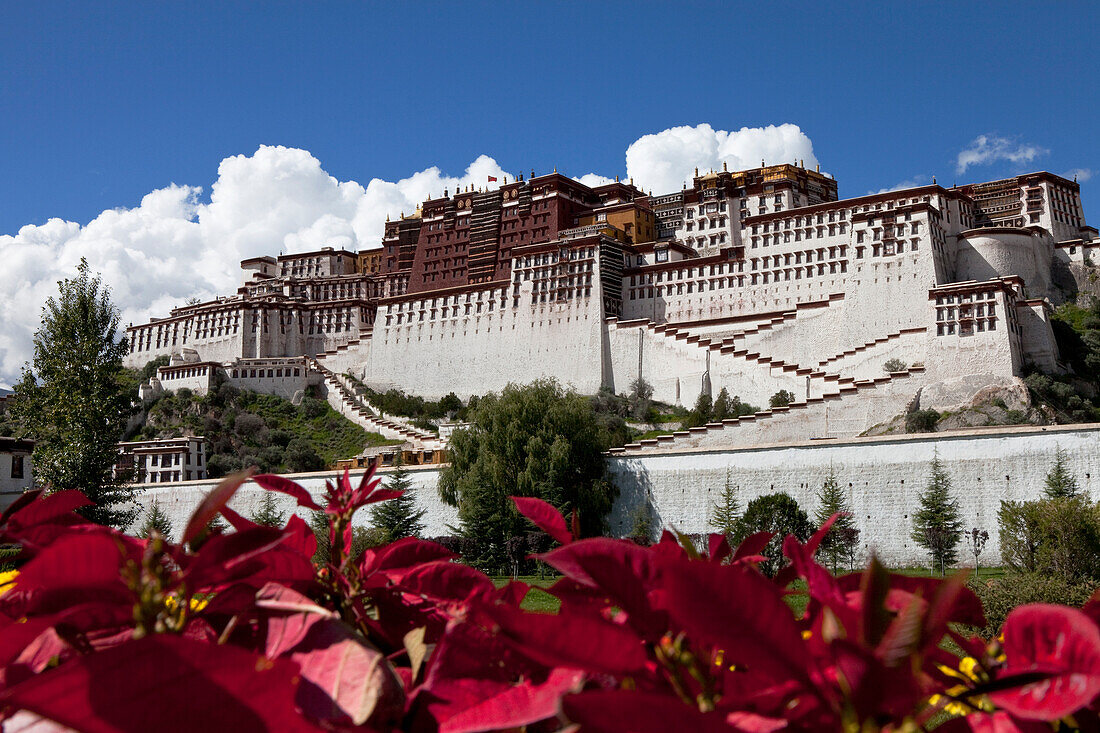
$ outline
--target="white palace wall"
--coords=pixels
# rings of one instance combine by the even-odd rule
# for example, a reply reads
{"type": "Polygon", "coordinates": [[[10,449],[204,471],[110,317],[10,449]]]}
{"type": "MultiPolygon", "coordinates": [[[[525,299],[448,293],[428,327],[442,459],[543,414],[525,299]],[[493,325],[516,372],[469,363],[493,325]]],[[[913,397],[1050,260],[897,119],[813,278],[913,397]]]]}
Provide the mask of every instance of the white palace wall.
{"type": "Polygon", "coordinates": [[[596,394],[603,382],[604,327],[601,304],[601,289],[597,282],[592,295],[555,303],[532,305],[526,288],[520,291],[520,305],[512,307],[512,295],[492,301],[506,305],[474,315],[416,321],[410,324],[385,326],[383,308],[379,310],[366,361],[360,373],[365,383],[380,391],[394,387],[409,389],[427,399],[437,399],[453,391],[462,399],[503,389],[509,382],[526,383],[542,377],[552,377],[583,394],[596,394]]]}
{"type": "MultiPolygon", "coordinates": [[[[865,554],[875,551],[891,567],[926,567],[928,557],[910,540],[911,518],[927,480],[931,460],[938,455],[952,481],[952,494],[959,502],[965,529],[976,527],[990,532],[990,540],[979,560],[984,565],[1000,564],[997,512],[1002,500],[1032,500],[1042,497],[1043,483],[1058,448],[1065,452],[1068,465],[1086,495],[1100,501],[1100,424],[1071,426],[981,428],[943,434],[820,441],[743,448],[692,449],[608,458],[609,475],[621,491],[609,518],[612,533],[627,534],[636,509],[643,502],[648,503],[658,524],[688,533],[708,533],[708,514],[729,479],[741,507],[762,494],[782,491],[792,495],[811,516],[817,509],[817,493],[831,470],[847,490],[865,554]]],[[[147,507],[155,498],[171,520],[176,538],[199,501],[217,482],[210,480],[151,486],[140,491],[139,502],[147,507]]],[[[418,506],[427,509],[425,537],[447,535],[457,523],[457,510],[440,502],[436,489],[440,467],[409,467],[418,506]]],[[[245,517],[257,511],[263,491],[253,484],[245,484],[229,505],[245,517]]],[[[336,479],[337,472],[290,475],[320,500],[326,480],[336,479]]],[[[295,504],[289,497],[277,495],[280,508],[289,511],[295,504]]],[[[356,524],[369,525],[369,511],[360,511],[356,524]]],[[[961,565],[973,561],[960,546],[961,565]]],[[[383,481],[391,471],[382,469],[383,481]]]]}
{"type": "MultiPolygon", "coordinates": [[[[960,505],[965,530],[977,527],[991,534],[980,561],[984,566],[1001,563],[996,514],[1002,500],[1030,500],[1042,497],[1043,482],[1054,461],[1055,450],[1061,447],[1083,491],[1095,501],[1100,499],[1100,425],[979,429],[930,436],[884,437],[735,449],[691,450],[609,459],[610,472],[621,493],[609,519],[613,533],[628,533],[634,512],[642,501],[648,501],[660,526],[674,526],[686,533],[707,533],[709,510],[718,499],[729,477],[741,507],[760,495],[781,491],[790,494],[811,516],[817,508],[816,494],[832,469],[848,494],[865,554],[875,551],[888,565],[899,567],[927,566],[927,556],[911,539],[911,516],[918,506],[918,497],[927,483],[930,462],[937,453],[952,481],[952,493],[960,505]]],[[[960,545],[962,564],[973,563],[960,545]]]]}

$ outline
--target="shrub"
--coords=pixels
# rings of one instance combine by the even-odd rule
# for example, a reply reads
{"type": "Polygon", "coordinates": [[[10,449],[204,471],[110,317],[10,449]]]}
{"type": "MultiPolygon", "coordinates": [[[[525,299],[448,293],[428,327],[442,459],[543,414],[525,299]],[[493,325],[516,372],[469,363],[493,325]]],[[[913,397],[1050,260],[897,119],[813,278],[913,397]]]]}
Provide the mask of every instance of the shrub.
{"type": "Polygon", "coordinates": [[[322,400],[307,396],[303,398],[298,408],[301,415],[305,418],[311,420],[321,417],[328,411],[328,404],[322,400]]]}
{"type": "Polygon", "coordinates": [[[287,446],[284,455],[284,459],[289,469],[294,472],[304,472],[320,470],[325,466],[323,460],[310,443],[300,438],[294,438],[287,446]]]}
{"type": "Polygon", "coordinates": [[[905,428],[907,433],[919,433],[934,432],[937,423],[941,417],[940,413],[933,409],[927,409],[923,410],[916,410],[908,412],[905,419],[905,428]]]}
{"type": "Polygon", "coordinates": [[[234,455],[222,454],[215,454],[210,456],[207,461],[207,473],[209,477],[216,478],[224,476],[242,469],[242,463],[240,459],[234,455]]]}
{"type": "Polygon", "coordinates": [[[887,373],[893,373],[905,371],[908,365],[902,360],[896,358],[892,358],[883,363],[883,370],[887,373]]]}
{"type": "Polygon", "coordinates": [[[988,624],[976,632],[988,637],[998,634],[1008,614],[1014,609],[1025,604],[1038,603],[1056,604],[1079,607],[1087,601],[1096,588],[1096,581],[1086,580],[1073,581],[1060,576],[1043,573],[1026,572],[1010,574],[987,581],[971,578],[968,584],[981,600],[988,624]]]}
{"type": "Polygon", "coordinates": [[[1085,578],[1100,579],[1100,505],[1079,496],[1024,502],[1003,501],[998,516],[1002,558],[1006,565],[1019,571],[1058,575],[1069,580],[1085,578]]]}
{"type": "Polygon", "coordinates": [[[772,408],[781,407],[785,407],[795,401],[795,396],[791,391],[785,390],[780,390],[769,398],[769,406],[772,408]]]}

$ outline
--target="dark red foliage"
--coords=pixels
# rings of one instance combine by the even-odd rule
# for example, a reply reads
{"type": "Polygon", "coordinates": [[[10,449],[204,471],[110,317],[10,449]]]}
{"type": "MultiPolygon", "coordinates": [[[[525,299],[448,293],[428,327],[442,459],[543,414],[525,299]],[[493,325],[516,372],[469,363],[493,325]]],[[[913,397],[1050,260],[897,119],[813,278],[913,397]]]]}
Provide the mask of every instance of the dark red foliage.
{"type": "Polygon", "coordinates": [[[23,563],[14,584],[0,594],[0,703],[4,716],[35,716],[80,730],[413,730],[459,733],[499,729],[558,730],[578,724],[583,731],[790,731],[919,729],[945,708],[954,716],[943,730],[1032,731],[1062,718],[1090,730],[1100,727],[1096,699],[1100,691],[1100,600],[1079,610],[1039,605],[1020,607],[1007,618],[1003,643],[960,636],[958,627],[984,625],[981,605],[960,576],[943,580],[894,576],[873,560],[863,573],[835,578],[814,557],[829,522],[805,544],[789,536],[782,547],[789,564],[769,580],[756,567],[771,535],[759,533],[732,549],[723,535],[710,537],[707,556],[669,531],[652,548],[607,538],[578,539],[561,514],[539,499],[515,498],[516,508],[561,546],[537,557],[563,575],[546,590],[561,602],[555,614],[531,613],[521,607],[529,586],[514,582],[500,588],[439,543],[409,538],[350,557],[352,517],[362,507],[400,494],[379,487],[373,468],[355,485],[347,473],[329,486],[323,503],[281,476],[254,476],[260,487],[293,496],[304,510],[324,509],[334,542],[329,563],[314,567],[315,538],[306,523],[294,515],[282,529],[258,526],[226,506],[248,475],[229,476],[198,506],[178,546],[157,537],[144,541],[84,522],[74,511],[87,503],[79,493],[29,494],[0,517],[0,540],[21,545],[23,563]],[[805,582],[806,611],[797,618],[786,603],[793,579],[805,582]],[[220,512],[235,531],[211,534],[209,524],[220,512]]]}

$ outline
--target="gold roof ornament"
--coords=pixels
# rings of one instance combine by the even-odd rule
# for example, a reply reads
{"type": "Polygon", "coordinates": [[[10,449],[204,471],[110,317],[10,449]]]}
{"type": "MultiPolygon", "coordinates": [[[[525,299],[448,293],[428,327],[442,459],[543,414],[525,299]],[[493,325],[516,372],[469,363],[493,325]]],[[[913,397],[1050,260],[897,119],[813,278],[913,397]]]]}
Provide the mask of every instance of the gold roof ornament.
{"type": "Polygon", "coordinates": [[[694,172],[694,176],[697,177],[699,176],[699,171],[698,167],[695,167],[694,172]]]}
{"type": "Polygon", "coordinates": [[[723,172],[728,172],[728,168],[727,161],[723,161],[723,172]]]}

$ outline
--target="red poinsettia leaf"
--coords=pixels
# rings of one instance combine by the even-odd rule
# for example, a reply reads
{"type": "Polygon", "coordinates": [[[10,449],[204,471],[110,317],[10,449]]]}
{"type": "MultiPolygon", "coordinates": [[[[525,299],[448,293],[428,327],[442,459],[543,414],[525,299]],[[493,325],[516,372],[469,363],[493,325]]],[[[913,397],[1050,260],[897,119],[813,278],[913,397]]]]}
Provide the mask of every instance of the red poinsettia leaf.
{"type": "Polygon", "coordinates": [[[732,550],[729,544],[727,536],[723,533],[713,533],[709,535],[708,548],[708,556],[712,562],[722,562],[731,555],[732,550]]]}
{"type": "Polygon", "coordinates": [[[851,515],[846,512],[837,512],[832,515],[810,538],[806,543],[805,546],[810,553],[816,553],[817,549],[839,517],[851,515]]]}
{"type": "Polygon", "coordinates": [[[321,510],[322,508],[312,497],[304,487],[284,477],[271,474],[259,474],[252,477],[254,481],[266,490],[278,492],[291,496],[297,500],[299,506],[312,510],[321,510]]]}
{"type": "Polygon", "coordinates": [[[1051,733],[1052,729],[1049,724],[1037,721],[1020,720],[1003,711],[997,711],[992,713],[978,712],[962,717],[949,720],[935,729],[937,732],[948,733],[1051,733]]]}
{"type": "Polygon", "coordinates": [[[291,515],[283,531],[286,538],[281,546],[288,550],[294,551],[309,559],[313,557],[317,550],[317,539],[315,534],[308,524],[300,517],[296,515],[291,515]]]}
{"type": "Polygon", "coordinates": [[[515,686],[501,691],[441,722],[438,733],[461,733],[518,728],[552,717],[556,714],[561,696],[579,686],[584,675],[576,670],[556,669],[551,671],[545,682],[537,684],[525,679],[515,686]]]}
{"type": "MultiPolygon", "coordinates": [[[[650,601],[649,594],[654,587],[658,576],[656,553],[629,541],[598,537],[573,542],[538,557],[578,584],[593,589],[627,613],[630,624],[648,638],[663,634],[668,628],[663,612],[655,611],[650,601]]],[[[682,552],[676,544],[677,552],[682,552]]]]}
{"type": "Polygon", "coordinates": [[[752,556],[761,555],[764,549],[775,533],[768,532],[760,532],[747,536],[741,543],[736,550],[733,559],[735,562],[752,556]]]}
{"type": "MultiPolygon", "coordinates": [[[[334,613],[315,602],[307,596],[292,589],[277,583],[269,582],[262,587],[255,595],[255,605],[268,611],[281,613],[312,614],[322,617],[335,617],[334,613]]],[[[277,656],[287,648],[297,643],[296,641],[276,650],[273,655],[277,656]]],[[[268,654],[272,653],[271,640],[269,636],[268,645],[268,654]]]]}
{"type": "Polygon", "coordinates": [[[1100,631],[1080,610],[1045,604],[1032,604],[1016,608],[1006,618],[1003,628],[1006,663],[1002,676],[1032,673],[1042,673],[1046,678],[1012,689],[993,693],[989,696],[997,706],[1020,718],[1034,720],[1054,721],[1091,703],[1100,691],[1100,631]]]}
{"type": "Polygon", "coordinates": [[[799,627],[779,589],[754,569],[745,566],[680,561],[666,563],[661,570],[661,584],[665,592],[664,599],[673,629],[686,631],[690,639],[722,648],[733,663],[747,664],[761,674],[782,681],[791,680],[809,684],[806,654],[799,627]]]}
{"type": "Polygon", "coordinates": [[[564,545],[572,542],[573,538],[567,527],[565,520],[557,509],[547,502],[537,498],[512,496],[511,498],[519,512],[556,541],[564,545]]]}
{"type": "Polygon", "coordinates": [[[687,705],[674,696],[655,693],[614,690],[593,690],[562,697],[562,711],[569,720],[580,725],[584,733],[620,733],[627,730],[633,733],[667,733],[671,731],[692,731],[696,733],[729,733],[740,729],[728,726],[724,715],[718,712],[700,713],[696,707],[687,705]]]}
{"type": "Polygon", "coordinates": [[[437,561],[419,565],[403,575],[398,582],[401,587],[408,592],[438,601],[462,601],[474,595],[491,592],[494,588],[492,581],[483,573],[469,566],[445,561],[437,561]]]}
{"type": "Polygon", "coordinates": [[[267,527],[257,527],[227,535],[215,536],[205,543],[185,573],[192,592],[215,590],[226,583],[243,580],[257,587],[270,580],[286,583],[313,581],[315,570],[311,561],[296,549],[282,547],[289,537],[285,531],[267,527]]]}
{"type": "Polygon", "coordinates": [[[221,508],[220,512],[226,520],[235,530],[240,531],[251,529],[262,526],[242,516],[227,505],[221,508]]]}
{"type": "Polygon", "coordinates": [[[19,495],[11,505],[0,514],[0,524],[6,524],[9,520],[11,516],[22,510],[30,504],[38,499],[44,492],[40,489],[32,489],[19,495]]]}
{"type": "Polygon", "coordinates": [[[627,627],[600,619],[574,615],[526,613],[515,607],[489,606],[478,609],[478,620],[485,628],[523,655],[542,665],[549,667],[565,667],[597,673],[621,674],[636,673],[645,667],[647,659],[641,638],[627,627]]]}
{"type": "Polygon", "coordinates": [[[127,552],[131,547],[123,543],[108,530],[102,528],[96,532],[85,532],[68,535],[51,544],[22,567],[14,589],[7,592],[0,602],[0,606],[20,615],[34,615],[57,612],[88,601],[132,603],[132,598],[121,578],[121,568],[127,559],[138,559],[136,552],[127,552]]]}
{"type": "Polygon", "coordinates": [[[418,565],[436,561],[455,559],[459,556],[437,543],[412,537],[406,537],[384,546],[366,550],[361,559],[361,576],[366,577],[376,572],[411,568],[418,565]]]}
{"type": "MultiPolygon", "coordinates": [[[[72,514],[75,510],[93,503],[81,491],[65,490],[40,497],[40,492],[29,492],[30,498],[24,501],[17,501],[4,515],[2,521],[11,525],[23,528],[49,522],[72,514]]],[[[87,521],[77,517],[80,522],[87,521]]]]}
{"type": "Polygon", "coordinates": [[[252,469],[232,474],[223,479],[215,488],[208,493],[195,509],[182,536],[181,543],[188,543],[198,535],[221,510],[228,502],[239,488],[252,475],[252,469]]]}
{"type": "Polygon", "coordinates": [[[0,702],[13,710],[24,709],[66,726],[89,733],[164,729],[167,724],[176,729],[314,731],[319,729],[303,719],[294,707],[298,666],[288,661],[269,659],[232,646],[207,644],[175,635],[153,635],[70,661],[0,692],[0,702]]]}
{"type": "Polygon", "coordinates": [[[284,606],[295,605],[304,610],[268,618],[265,654],[270,658],[288,657],[300,666],[302,678],[296,700],[301,710],[312,719],[337,724],[363,725],[368,719],[383,723],[400,714],[403,707],[403,694],[400,682],[382,653],[367,641],[323,609],[318,613],[308,609],[312,604],[306,598],[287,589],[264,586],[270,602],[284,606]]]}

